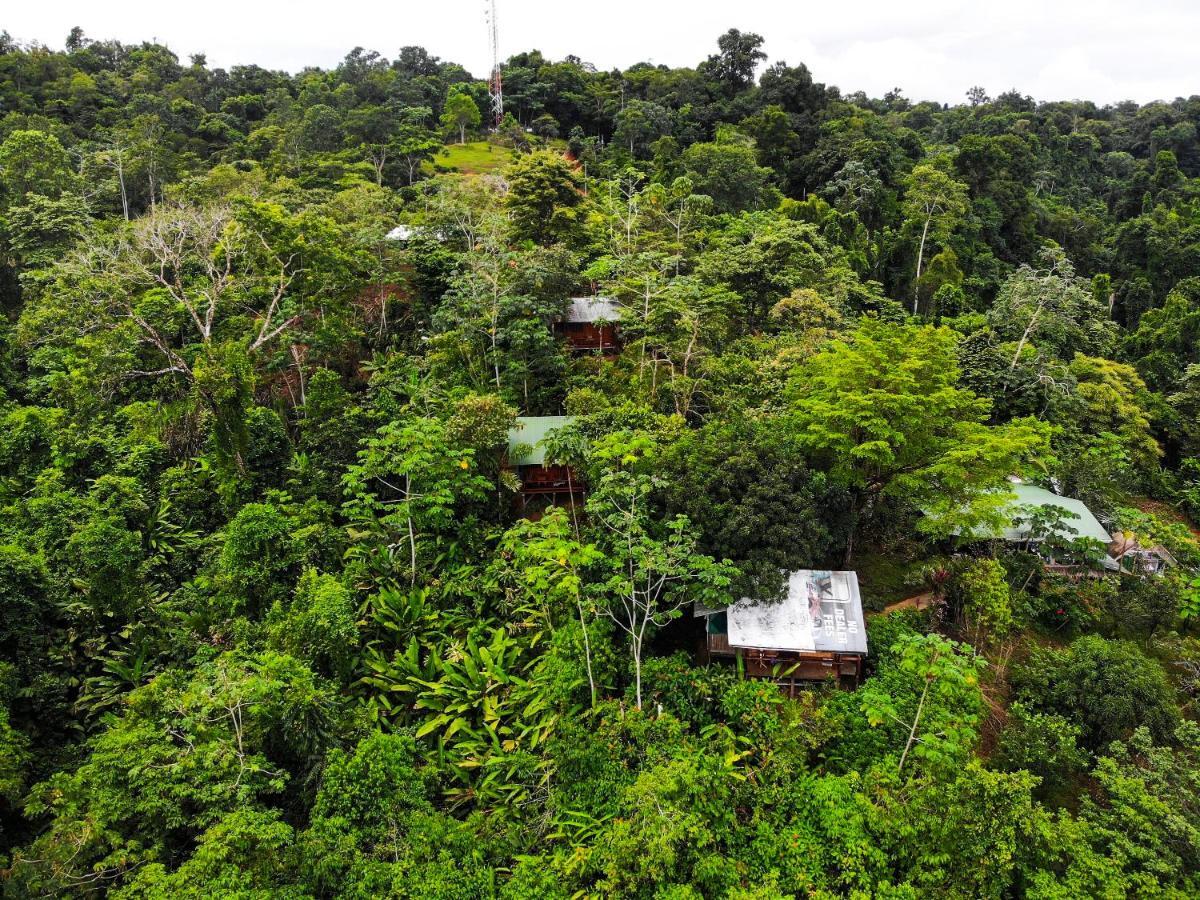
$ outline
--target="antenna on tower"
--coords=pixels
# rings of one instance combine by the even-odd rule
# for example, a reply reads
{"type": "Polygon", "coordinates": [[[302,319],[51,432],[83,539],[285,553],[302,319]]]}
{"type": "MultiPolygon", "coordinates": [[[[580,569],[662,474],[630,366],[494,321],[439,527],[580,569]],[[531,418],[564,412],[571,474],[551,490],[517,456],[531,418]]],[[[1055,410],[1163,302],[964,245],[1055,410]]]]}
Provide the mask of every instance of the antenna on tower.
{"type": "Polygon", "coordinates": [[[489,91],[490,103],[494,126],[499,127],[504,115],[502,79],[499,51],[497,13],[496,15],[496,0],[488,0],[488,6],[485,14],[489,25],[491,54],[493,63],[489,91]]]}

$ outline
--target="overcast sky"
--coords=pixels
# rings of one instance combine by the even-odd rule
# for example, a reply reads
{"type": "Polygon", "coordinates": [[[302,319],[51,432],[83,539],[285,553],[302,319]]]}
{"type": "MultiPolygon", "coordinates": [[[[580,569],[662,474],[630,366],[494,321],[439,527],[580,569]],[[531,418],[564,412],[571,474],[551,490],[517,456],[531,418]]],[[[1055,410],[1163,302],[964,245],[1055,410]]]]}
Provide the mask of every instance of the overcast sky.
{"type": "MultiPolygon", "coordinates": [[[[878,96],[897,85],[908,98],[960,102],[967,88],[978,83],[994,94],[1013,87],[1040,100],[1083,98],[1103,102],[1131,99],[1141,102],[1200,94],[1200,0],[1002,0],[988,3],[939,0],[719,0],[498,0],[501,56],[535,47],[553,59],[572,53],[601,68],[624,67],[642,60],[674,66],[693,65],[715,50],[715,38],[730,27],[762,34],[771,61],[806,62],[817,80],[878,96]]],[[[357,45],[391,56],[401,46],[417,43],[443,59],[461,62],[478,77],[490,70],[484,0],[360,0],[335,4],[325,0],[198,0],[188,3],[139,0],[12,0],[0,15],[0,26],[15,38],[60,47],[71,26],[81,25],[89,37],[135,42],[156,37],[185,59],[202,51],[214,67],[248,63],[294,71],[307,65],[331,67],[357,45]]]]}

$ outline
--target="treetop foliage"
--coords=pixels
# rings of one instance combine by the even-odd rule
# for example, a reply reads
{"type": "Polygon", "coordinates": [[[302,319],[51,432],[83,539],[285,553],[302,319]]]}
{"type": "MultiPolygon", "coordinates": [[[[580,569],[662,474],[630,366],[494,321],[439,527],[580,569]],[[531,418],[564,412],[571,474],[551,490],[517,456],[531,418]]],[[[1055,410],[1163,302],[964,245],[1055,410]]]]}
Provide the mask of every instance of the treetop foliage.
{"type": "Polygon", "coordinates": [[[692,68],[640,63],[620,72],[528,50],[504,62],[505,116],[493,129],[486,82],[416,46],[387,55],[355,47],[337,67],[288,73],[179,60],[166,46],[90,39],[74,28],[61,51],[0,36],[0,890],[6,896],[413,898],[1187,897],[1200,895],[1200,544],[1200,96],[1142,105],[1047,102],[973,86],[957,106],[844,92],[801,65],[765,58],[762,36],[732,29],[692,68]],[[792,685],[701,657],[709,626],[693,610],[779,596],[791,570],[856,569],[869,613],[861,682],[792,685]],[[1013,477],[1084,502],[1115,541],[1074,540],[1062,509],[1011,510],[1013,477]],[[509,439],[521,416],[567,416],[541,440],[542,469],[519,465],[509,439]],[[612,320],[566,322],[578,307],[604,309],[612,320]],[[1020,524],[1019,540],[975,540],[1020,524]]]}

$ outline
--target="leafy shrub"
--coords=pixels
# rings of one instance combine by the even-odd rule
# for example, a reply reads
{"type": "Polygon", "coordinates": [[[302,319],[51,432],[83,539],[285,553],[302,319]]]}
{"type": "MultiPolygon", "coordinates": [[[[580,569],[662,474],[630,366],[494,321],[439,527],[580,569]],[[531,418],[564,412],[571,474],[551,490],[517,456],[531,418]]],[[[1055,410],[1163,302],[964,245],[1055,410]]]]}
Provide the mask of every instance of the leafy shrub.
{"type": "Polygon", "coordinates": [[[727,687],[720,699],[721,709],[733,727],[750,739],[753,744],[760,746],[769,744],[783,725],[781,711],[786,701],[779,686],[769,681],[750,679],[735,682],[727,687]]]}
{"type": "MultiPolygon", "coordinates": [[[[689,655],[681,651],[665,657],[647,658],[643,663],[643,682],[645,686],[645,704],[648,709],[662,708],[697,729],[718,721],[724,697],[737,682],[736,672],[730,667],[716,665],[707,667],[694,666],[689,655]]],[[[627,691],[629,701],[633,703],[633,687],[627,691]]]]}
{"type": "Polygon", "coordinates": [[[1042,778],[1042,792],[1051,792],[1086,766],[1089,757],[1078,746],[1080,728],[1058,714],[1033,712],[1022,703],[1016,702],[1009,708],[1009,720],[1001,735],[995,762],[1009,771],[1026,770],[1042,778]]]}
{"type": "Polygon", "coordinates": [[[354,601],[350,592],[337,578],[309,569],[302,575],[293,601],[286,606],[277,601],[268,618],[268,633],[273,646],[306,662],[318,671],[343,678],[348,677],[354,667],[358,638],[354,601]]]}
{"type": "Polygon", "coordinates": [[[972,633],[1002,639],[1011,632],[1015,625],[1010,590],[1005,570],[997,560],[989,558],[968,559],[954,567],[947,594],[951,607],[960,613],[965,627],[972,633]]]}
{"type": "Polygon", "coordinates": [[[978,736],[977,728],[982,708],[979,676],[986,663],[967,645],[948,640],[937,634],[901,637],[893,649],[893,659],[856,694],[870,727],[879,728],[888,735],[887,746],[899,756],[897,771],[902,770],[910,755],[931,771],[949,771],[973,749],[978,736]]]}
{"type": "Polygon", "coordinates": [[[1173,577],[1127,577],[1103,579],[1100,584],[1088,592],[1090,601],[1094,604],[1101,629],[1108,635],[1121,636],[1148,636],[1171,626],[1177,618],[1182,602],[1180,581],[1173,577]]]}
{"type": "Polygon", "coordinates": [[[879,665],[886,664],[894,655],[894,650],[905,636],[926,634],[929,630],[929,613],[912,609],[905,609],[885,615],[876,616],[868,619],[867,626],[869,660],[879,665]]]}
{"type": "Polygon", "coordinates": [[[1061,577],[1042,577],[1036,592],[1024,596],[1029,619],[1046,631],[1061,637],[1072,637],[1097,626],[1096,606],[1091,592],[1095,590],[1107,590],[1102,581],[1085,580],[1077,582],[1061,577]]]}
{"type": "Polygon", "coordinates": [[[272,602],[283,598],[288,586],[295,582],[299,551],[292,539],[293,524],[283,510],[274,504],[252,503],[242,507],[227,528],[219,563],[220,580],[234,610],[248,609],[252,611],[269,608],[272,602]]]}
{"type": "Polygon", "coordinates": [[[1056,714],[1079,726],[1082,745],[1093,751],[1103,750],[1110,742],[1126,738],[1136,727],[1145,726],[1157,740],[1169,740],[1180,718],[1170,684],[1161,666],[1141,652],[1135,644],[1125,641],[1110,641],[1096,634],[1078,639],[1062,650],[1036,649],[1025,663],[1013,669],[1012,680],[1017,699],[1034,711],[1056,714]]]}
{"type": "Polygon", "coordinates": [[[33,637],[42,612],[41,598],[45,589],[46,574],[44,561],[38,556],[28,553],[19,546],[0,544],[0,648],[6,658],[15,653],[33,637]]]}

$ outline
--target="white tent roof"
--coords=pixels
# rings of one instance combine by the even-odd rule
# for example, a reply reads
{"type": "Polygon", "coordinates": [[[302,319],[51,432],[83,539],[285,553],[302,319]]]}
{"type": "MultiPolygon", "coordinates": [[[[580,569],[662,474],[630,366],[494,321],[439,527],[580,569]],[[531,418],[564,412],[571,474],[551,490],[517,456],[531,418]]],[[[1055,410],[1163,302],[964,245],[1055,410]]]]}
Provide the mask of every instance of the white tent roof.
{"type": "Polygon", "coordinates": [[[857,573],[845,571],[799,570],[789,573],[786,597],[782,600],[762,601],[745,598],[730,605],[726,610],[729,646],[771,650],[867,653],[867,642],[857,573]]]}

